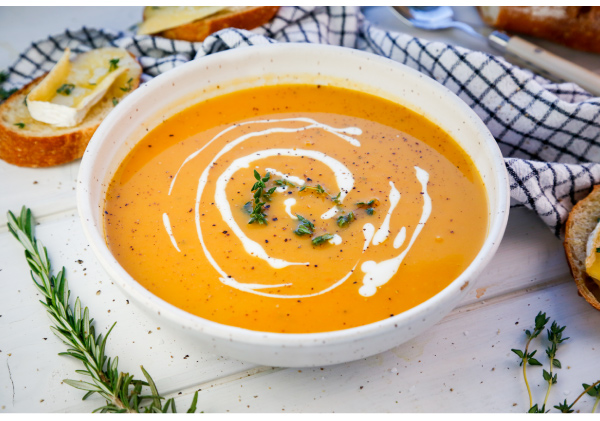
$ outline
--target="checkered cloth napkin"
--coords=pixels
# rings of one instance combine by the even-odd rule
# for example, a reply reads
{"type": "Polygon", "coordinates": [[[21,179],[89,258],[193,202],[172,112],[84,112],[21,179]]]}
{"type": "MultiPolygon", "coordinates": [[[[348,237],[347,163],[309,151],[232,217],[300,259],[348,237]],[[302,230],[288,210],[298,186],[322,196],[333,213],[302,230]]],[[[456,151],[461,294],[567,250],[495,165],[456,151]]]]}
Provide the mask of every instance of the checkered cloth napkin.
{"type": "Polygon", "coordinates": [[[282,7],[270,23],[251,31],[227,29],[214,34],[200,44],[148,36],[137,36],[131,33],[85,28],[52,36],[31,45],[8,70],[8,79],[1,87],[5,90],[21,86],[51,69],[67,46],[75,53],[108,45],[123,47],[138,57],[146,78],[150,78],[188,61],[229,49],[276,42],[302,42],[323,43],[364,50],[405,64],[440,82],[466,102],[482,119],[496,139],[503,153],[510,180],[510,187],[513,206],[525,206],[535,211],[558,237],[569,212],[575,202],[586,195],[594,184],[600,183],[600,121],[600,98],[595,98],[573,83],[556,84],[509,64],[502,58],[438,42],[432,42],[400,33],[383,31],[366,21],[357,7],[337,7],[282,7]]]}

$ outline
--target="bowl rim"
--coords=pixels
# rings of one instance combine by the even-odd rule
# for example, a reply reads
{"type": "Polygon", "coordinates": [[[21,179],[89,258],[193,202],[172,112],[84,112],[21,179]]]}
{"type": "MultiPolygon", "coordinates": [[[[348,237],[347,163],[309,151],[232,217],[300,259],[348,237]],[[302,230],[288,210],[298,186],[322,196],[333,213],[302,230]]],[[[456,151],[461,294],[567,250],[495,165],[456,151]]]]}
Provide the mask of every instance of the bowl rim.
{"type": "Polygon", "coordinates": [[[285,49],[288,54],[292,48],[300,54],[318,53],[327,55],[332,52],[357,56],[420,77],[421,81],[451,99],[461,113],[474,118],[469,119],[476,129],[494,165],[493,174],[496,180],[496,190],[487,197],[495,196],[497,209],[487,208],[491,219],[495,214],[493,223],[488,226],[488,232],[482,247],[466,269],[446,287],[425,301],[392,317],[348,329],[311,333],[282,333],[258,331],[218,323],[187,312],[162,299],[145,288],[123,269],[110,252],[103,237],[91,220],[95,210],[91,202],[89,183],[97,182],[102,183],[93,172],[95,158],[102,147],[106,132],[127,113],[112,112],[103,120],[91,139],[81,162],[77,186],[77,205],[84,232],[96,257],[114,281],[141,305],[145,306],[185,328],[223,339],[250,344],[309,347],[360,340],[394,330],[401,324],[405,324],[426,314],[428,309],[437,307],[464,289],[469,290],[468,281],[491,260],[500,242],[507,223],[510,200],[508,175],[501,152],[495,140],[483,122],[467,104],[447,88],[428,76],[396,61],[367,52],[350,48],[323,44],[296,43],[275,43],[228,50],[190,61],[153,78],[123,99],[117,107],[123,110],[149,94],[163,82],[173,80],[197,67],[206,67],[225,58],[239,56],[238,60],[252,53],[274,54],[285,49]]]}

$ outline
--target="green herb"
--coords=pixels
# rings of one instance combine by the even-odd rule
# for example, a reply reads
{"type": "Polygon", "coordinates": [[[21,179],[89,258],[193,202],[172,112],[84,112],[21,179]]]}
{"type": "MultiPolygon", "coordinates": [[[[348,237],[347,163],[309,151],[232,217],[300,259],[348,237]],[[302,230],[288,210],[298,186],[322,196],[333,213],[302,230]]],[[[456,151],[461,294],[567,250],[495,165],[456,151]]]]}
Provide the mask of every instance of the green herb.
{"type": "Polygon", "coordinates": [[[325,189],[320,185],[319,184],[316,186],[303,186],[298,190],[300,191],[309,190],[313,190],[317,193],[319,194],[323,194],[326,193],[325,189]]]}
{"type": "Polygon", "coordinates": [[[298,214],[296,214],[300,223],[298,227],[294,232],[296,234],[300,236],[305,235],[312,235],[314,231],[314,225],[312,222],[298,214]]]}
{"type": "Polygon", "coordinates": [[[600,247],[599,247],[597,248],[596,249],[596,253],[600,253],[600,247]]]}
{"type": "Polygon", "coordinates": [[[119,101],[114,97],[113,96],[112,102],[113,106],[116,106],[117,105],[119,101]]]}
{"type": "Polygon", "coordinates": [[[328,233],[314,238],[312,240],[312,244],[316,246],[319,245],[320,245],[329,240],[333,238],[334,238],[334,236],[328,233]]]}
{"type": "Polygon", "coordinates": [[[263,210],[263,206],[267,203],[261,202],[261,198],[265,197],[265,200],[270,200],[270,195],[277,189],[274,187],[265,192],[266,187],[265,183],[270,179],[270,174],[268,171],[265,177],[261,178],[260,174],[254,169],[254,176],[257,181],[256,181],[251,190],[254,194],[254,202],[251,217],[248,223],[251,224],[255,222],[259,224],[267,224],[266,215],[263,210]]]}
{"type": "Polygon", "coordinates": [[[547,318],[545,313],[539,312],[535,319],[535,328],[533,332],[526,330],[526,335],[528,339],[524,351],[516,349],[511,349],[511,351],[521,358],[520,366],[523,366],[523,376],[529,396],[530,408],[533,408],[533,401],[526,371],[527,364],[541,366],[542,364],[536,359],[532,357],[537,353],[537,349],[530,353],[528,350],[533,339],[535,339],[543,330],[550,318],[547,318]]]}
{"type": "MultiPolygon", "coordinates": [[[[43,298],[40,302],[47,309],[52,325],[50,329],[68,347],[67,351],[59,354],[72,357],[81,362],[85,369],[75,371],[88,377],[86,381],[65,379],[64,383],[87,392],[84,396],[84,400],[96,392],[106,400],[106,404],[93,412],[168,412],[177,412],[173,398],[169,399],[162,406],[160,395],[152,378],[141,365],[145,380],[135,379],[133,375],[118,371],[118,357],[108,358],[105,354],[106,341],[116,323],[108,330],[105,336],[95,334],[95,328],[87,307],[83,308],[80,299],[76,299],[73,307],[69,303],[70,295],[64,266],[56,275],[52,275],[51,265],[46,248],[36,238],[33,231],[34,222],[30,209],[23,207],[18,218],[10,210],[7,215],[9,230],[25,249],[25,257],[31,270],[31,275],[35,286],[43,298]],[[149,388],[149,392],[143,388],[149,388]]],[[[196,391],[190,410],[195,410],[198,396],[196,391]]]]}
{"type": "Polygon", "coordinates": [[[13,93],[18,92],[16,91],[19,89],[15,88],[8,90],[3,89],[5,88],[0,88],[0,100],[3,101],[9,98],[13,93]]]}
{"type": "Polygon", "coordinates": [[[332,196],[330,197],[335,204],[339,206],[341,206],[342,205],[340,200],[339,199],[341,195],[341,190],[336,196],[332,196]]]}
{"type": "Polygon", "coordinates": [[[340,227],[344,227],[348,226],[351,222],[355,220],[355,216],[353,212],[350,212],[346,215],[342,215],[337,218],[337,225],[340,227]]]}
{"type": "MultiPolygon", "coordinates": [[[[545,313],[539,312],[535,319],[535,328],[532,333],[529,329],[525,332],[528,339],[524,351],[516,349],[510,350],[521,358],[520,366],[523,365],[523,376],[528,391],[530,407],[527,413],[542,413],[549,412],[546,407],[552,386],[558,382],[557,374],[553,374],[553,368],[559,369],[562,368],[562,363],[555,357],[560,344],[569,339],[562,336],[567,326],[559,326],[554,320],[548,330],[547,328],[547,340],[549,344],[546,350],[546,354],[549,360],[549,371],[543,368],[542,373],[543,378],[548,384],[544,400],[541,406],[533,403],[530,386],[527,377],[526,368],[527,364],[542,366],[540,362],[533,357],[537,351],[529,352],[529,347],[534,339],[538,337],[545,327],[549,320],[545,313]]],[[[586,394],[597,398],[591,411],[595,413],[600,397],[600,379],[591,385],[583,384],[583,392],[569,405],[566,399],[562,402],[552,407],[563,413],[571,413],[575,404],[586,394]]]]}
{"type": "Polygon", "coordinates": [[[126,87],[120,87],[120,88],[123,92],[127,92],[131,91],[132,87],[132,82],[133,78],[130,78],[127,82],[126,81],[127,85],[126,87]]]}
{"type": "Polygon", "coordinates": [[[74,84],[66,83],[59,87],[56,92],[59,94],[66,96],[70,95],[75,87],[75,85],[74,84]]]}
{"type": "Polygon", "coordinates": [[[244,204],[243,208],[248,214],[252,214],[253,206],[253,205],[252,201],[249,201],[244,204]]]}
{"type": "MultiPolygon", "coordinates": [[[[2,88],[0,88],[0,101],[6,100],[9,97],[18,90],[17,88],[9,89],[11,90],[6,90],[2,88]]],[[[9,74],[4,71],[0,71],[0,85],[8,80],[8,75],[9,74]]]]}
{"type": "Polygon", "coordinates": [[[357,202],[356,205],[357,206],[361,208],[369,208],[376,207],[380,204],[379,203],[378,199],[371,199],[370,201],[366,202],[357,202]]]}
{"type": "Polygon", "coordinates": [[[19,122],[14,124],[16,126],[17,126],[21,129],[25,128],[25,124],[23,122],[19,122]]]}
{"type": "Polygon", "coordinates": [[[109,72],[111,72],[117,69],[118,68],[118,64],[120,60],[119,58],[114,58],[116,59],[111,59],[109,62],[109,72]]]}
{"type": "Polygon", "coordinates": [[[373,209],[375,208],[370,207],[372,208],[368,208],[367,207],[366,212],[368,215],[373,215],[375,210],[373,209]]]}
{"type": "Polygon", "coordinates": [[[285,185],[292,187],[297,187],[295,184],[285,179],[274,180],[274,184],[280,187],[287,186],[285,185]]]}

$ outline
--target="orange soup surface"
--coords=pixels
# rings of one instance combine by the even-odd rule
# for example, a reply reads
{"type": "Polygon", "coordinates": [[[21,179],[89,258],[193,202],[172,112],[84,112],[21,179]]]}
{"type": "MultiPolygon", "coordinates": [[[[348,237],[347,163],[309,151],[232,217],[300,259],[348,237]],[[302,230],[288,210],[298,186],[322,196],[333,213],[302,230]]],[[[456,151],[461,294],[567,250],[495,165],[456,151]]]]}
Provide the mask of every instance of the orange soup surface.
{"type": "Polygon", "coordinates": [[[107,192],[104,219],[108,247],[127,272],[148,290],[177,307],[204,318],[228,325],[260,331],[291,333],[323,332],[356,327],[392,317],[421,303],[440,292],[466,269],[481,248],[487,231],[487,205],[483,182],[472,161],[448,134],[422,116],[393,102],[355,91],[323,86],[285,85],[250,89],[220,96],[192,106],[157,126],[133,149],[114,176],[107,192]]]}

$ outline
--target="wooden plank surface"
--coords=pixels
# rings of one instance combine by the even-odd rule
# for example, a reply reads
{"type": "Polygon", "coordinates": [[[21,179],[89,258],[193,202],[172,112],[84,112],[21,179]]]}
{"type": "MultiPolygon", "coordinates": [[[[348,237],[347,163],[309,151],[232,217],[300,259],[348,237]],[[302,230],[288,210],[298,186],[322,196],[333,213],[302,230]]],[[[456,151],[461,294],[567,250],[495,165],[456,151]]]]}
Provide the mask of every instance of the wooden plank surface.
{"type": "MultiPolygon", "coordinates": [[[[82,403],[82,393],[60,382],[66,378],[76,378],[77,362],[56,354],[65,348],[48,330],[49,323],[29,278],[21,247],[6,230],[4,210],[18,210],[22,204],[32,207],[40,223],[36,232],[48,248],[55,268],[65,265],[74,297],[79,295],[94,317],[98,331],[105,332],[114,321],[119,322],[107,344],[108,355],[119,355],[121,369],[140,375],[139,364],[147,368],[166,397],[175,397],[180,410],[188,405],[195,390],[201,389],[199,409],[209,412],[522,412],[527,409],[526,395],[517,358],[509,349],[524,346],[524,329],[529,328],[540,309],[568,326],[566,334],[572,338],[558,351],[563,367],[550,400],[552,405],[566,398],[571,402],[580,391],[582,382],[592,383],[599,374],[593,370],[598,351],[600,329],[598,314],[577,295],[566,264],[562,246],[541,221],[525,209],[511,209],[508,230],[496,255],[461,305],[429,331],[409,342],[377,356],[337,366],[300,369],[262,367],[213,354],[187,336],[163,327],[121,292],[97,262],[87,244],[76,213],[74,190],[79,162],[50,169],[22,169],[0,162],[0,393],[0,412],[86,412],[102,404],[96,397],[82,403]]],[[[68,26],[101,25],[114,15],[118,27],[127,27],[137,19],[139,8],[127,8],[121,13],[106,9],[33,9],[5,8],[0,15],[0,36],[12,30],[24,35],[13,43],[0,43],[0,67],[5,67],[27,43],[68,26]],[[19,20],[32,24],[31,32],[25,33],[19,20]],[[40,24],[42,11],[53,24],[40,24]]],[[[539,402],[545,392],[539,368],[530,370],[535,397],[539,402]]],[[[580,408],[586,413],[591,407],[590,399],[583,399],[580,408]]]]}

